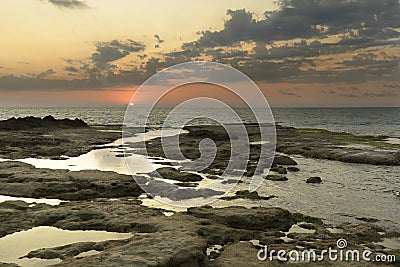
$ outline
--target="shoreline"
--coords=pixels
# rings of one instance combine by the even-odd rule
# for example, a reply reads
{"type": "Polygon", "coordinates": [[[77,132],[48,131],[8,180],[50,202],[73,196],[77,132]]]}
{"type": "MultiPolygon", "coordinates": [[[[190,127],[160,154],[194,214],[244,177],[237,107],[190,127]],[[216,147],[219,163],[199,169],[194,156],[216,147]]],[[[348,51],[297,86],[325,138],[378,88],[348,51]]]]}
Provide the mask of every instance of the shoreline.
{"type": "MultiPolygon", "coordinates": [[[[27,256],[49,259],[63,259],[57,266],[92,265],[106,266],[118,258],[119,263],[128,265],[139,260],[144,264],[150,264],[155,254],[162,255],[160,261],[171,264],[166,266],[185,266],[190,263],[194,266],[229,266],[227,262],[236,261],[255,265],[260,263],[256,257],[261,245],[253,245],[247,241],[258,240],[260,244],[267,244],[277,248],[315,247],[322,250],[324,246],[335,245],[336,239],[344,236],[354,249],[363,249],[359,244],[363,243],[373,251],[399,255],[400,249],[385,248],[380,243],[400,237],[400,231],[384,230],[374,218],[360,217],[352,223],[326,224],[320,219],[275,207],[261,207],[259,203],[268,203],[276,198],[262,200],[266,193],[250,195],[245,192],[237,196],[235,200],[225,200],[226,206],[189,208],[187,212],[176,212],[165,217],[165,210],[143,206],[143,192],[131,177],[113,172],[95,171],[78,171],[38,169],[24,163],[6,161],[0,163],[0,194],[37,198],[51,198],[69,200],[53,206],[41,203],[32,204],[13,200],[0,203],[0,212],[3,216],[0,236],[4,237],[16,232],[40,226],[49,226],[71,230],[102,230],[117,232],[134,233],[133,237],[120,242],[109,241],[95,242],[89,246],[84,243],[75,243],[65,247],[50,248],[30,252],[27,256]],[[94,249],[100,253],[80,258],[74,258],[80,253],[94,249]],[[252,207],[232,207],[244,200],[256,204],[252,207]],[[241,259],[232,255],[233,251],[246,251],[248,255],[241,259]],[[211,249],[215,245],[223,246],[223,250],[217,252],[211,249]],[[129,252],[131,256],[114,258],[118,255],[129,252]],[[289,232],[294,227],[304,229],[299,231],[289,232]],[[247,224],[247,218],[253,218],[254,223],[247,224]],[[174,254],[162,252],[173,248],[174,254]],[[155,247],[148,244],[162,244],[155,247]],[[313,228],[313,232],[304,232],[313,228]],[[266,220],[271,224],[265,225],[266,220]],[[70,248],[74,248],[72,254],[70,248]]],[[[65,151],[72,157],[77,157],[111,143],[119,138],[116,126],[107,128],[90,127],[82,129],[49,129],[41,128],[28,132],[13,131],[12,138],[25,141],[16,143],[25,149],[20,149],[16,146],[2,150],[3,156],[8,155],[15,158],[36,156],[61,161],[65,151]],[[55,150],[49,150],[48,146],[60,146],[55,150]],[[65,142],[56,142],[61,138],[65,142]]],[[[325,137],[321,142],[310,141],[309,132],[299,137],[297,129],[278,126],[278,152],[287,152],[289,142],[293,143],[294,137],[298,147],[310,144],[320,148],[322,143],[332,151],[332,145],[341,146],[353,142],[365,145],[361,147],[347,146],[340,149],[350,152],[357,150],[369,151],[379,149],[388,155],[398,149],[397,145],[383,145],[381,139],[329,133],[323,130],[313,132],[313,138],[325,137]],[[280,138],[279,131],[287,134],[280,138]]],[[[186,127],[187,133],[181,135],[183,144],[182,148],[188,158],[196,158],[198,154],[196,143],[210,134],[205,129],[218,136],[217,147],[224,146],[226,140],[217,127],[186,127]],[[188,134],[199,130],[199,135],[188,134]]],[[[301,171],[291,172],[283,153],[282,158],[273,165],[277,176],[288,176],[290,181],[295,181],[295,177],[306,172],[305,164],[294,165],[301,171]]],[[[208,177],[221,175],[216,166],[223,167],[227,154],[218,156],[219,162],[214,163],[203,173],[208,177]]],[[[147,142],[150,157],[163,157],[158,138],[154,138],[147,142]]],[[[249,174],[254,168],[252,161],[257,160],[257,150],[260,145],[253,143],[250,157],[249,174]]],[[[0,146],[10,141],[10,131],[0,131],[0,146]]],[[[181,180],[186,173],[178,170],[173,176],[166,179],[181,180]]],[[[255,131],[248,124],[248,130],[252,142],[257,142],[255,131]]],[[[318,189],[318,185],[306,185],[306,181],[300,181],[305,187],[318,189]]],[[[279,186],[280,181],[268,181],[268,184],[279,186]]],[[[246,177],[243,183],[238,184],[239,188],[246,186],[246,177]]],[[[295,161],[300,161],[298,156],[294,156],[295,161]]],[[[323,177],[323,183],[330,182],[323,177]]]]}

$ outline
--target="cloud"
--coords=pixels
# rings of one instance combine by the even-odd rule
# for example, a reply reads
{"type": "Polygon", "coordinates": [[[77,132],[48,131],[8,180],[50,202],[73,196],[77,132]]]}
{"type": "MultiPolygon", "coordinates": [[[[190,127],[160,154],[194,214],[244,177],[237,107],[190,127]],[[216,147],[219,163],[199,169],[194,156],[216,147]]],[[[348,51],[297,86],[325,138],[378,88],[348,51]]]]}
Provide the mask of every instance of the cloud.
{"type": "Polygon", "coordinates": [[[391,82],[389,83],[384,83],[384,84],[383,86],[387,88],[400,89],[400,82],[391,82]]]}
{"type": "Polygon", "coordinates": [[[74,9],[81,9],[88,8],[88,6],[85,1],[77,0],[49,0],[47,1],[57,7],[61,8],[74,9]]]}
{"type": "Polygon", "coordinates": [[[301,96],[297,94],[292,92],[288,92],[283,90],[279,90],[280,93],[288,96],[293,96],[299,98],[301,98],[301,96]]]}
{"type": "Polygon", "coordinates": [[[72,72],[78,72],[79,70],[79,69],[73,66],[68,66],[64,68],[65,71],[72,72]]]}
{"type": "Polygon", "coordinates": [[[363,95],[363,96],[368,97],[392,97],[400,95],[397,93],[392,92],[388,91],[383,91],[385,92],[374,93],[376,92],[365,92],[363,95]]]}
{"type": "Polygon", "coordinates": [[[45,71],[38,74],[34,75],[35,77],[41,79],[53,74],[56,73],[53,69],[49,69],[45,71]]]}
{"type": "Polygon", "coordinates": [[[98,42],[96,45],[96,52],[91,55],[92,62],[99,66],[104,66],[110,62],[120,59],[128,55],[132,52],[137,52],[145,50],[145,46],[143,43],[129,39],[124,42],[116,40],[113,40],[109,42],[98,42]]]}
{"type": "Polygon", "coordinates": [[[353,1],[341,0],[337,1],[315,0],[279,0],[280,10],[265,13],[265,18],[259,20],[255,19],[253,14],[244,9],[236,10],[228,10],[227,15],[231,17],[224,23],[224,29],[217,31],[202,31],[199,39],[194,42],[198,47],[208,47],[232,45],[241,41],[263,41],[268,42],[298,38],[323,37],[327,35],[338,34],[346,34],[348,37],[348,41],[364,42],[372,39],[384,39],[398,37],[399,33],[391,28],[398,28],[400,20],[400,6],[399,1],[393,0],[373,0],[353,1]],[[357,33],[352,32],[357,29],[357,33]]]}
{"type": "Polygon", "coordinates": [[[341,96],[351,98],[359,98],[361,97],[352,93],[348,93],[350,94],[339,94],[339,96],[341,96]]]}
{"type": "Polygon", "coordinates": [[[154,36],[159,44],[164,43],[164,39],[163,41],[158,34],[155,34],[154,36]]]}
{"type": "MultiPolygon", "coordinates": [[[[319,0],[280,0],[280,9],[265,13],[262,18],[258,18],[252,13],[244,9],[227,11],[228,18],[219,30],[207,30],[199,32],[199,36],[191,42],[185,43],[175,50],[150,54],[145,51],[146,47],[142,42],[129,39],[125,40],[114,40],[95,43],[94,51],[84,59],[61,58],[65,63],[64,69],[70,76],[75,75],[80,78],[68,81],[43,79],[52,73],[38,74],[31,78],[10,76],[0,78],[0,88],[52,88],[67,88],[75,90],[90,88],[101,88],[105,86],[121,86],[139,84],[159,70],[182,62],[205,59],[230,65],[240,70],[255,81],[298,83],[320,83],[341,82],[349,84],[343,86],[344,90],[326,90],[325,94],[354,98],[363,96],[361,91],[351,85],[374,80],[382,80],[388,89],[398,87],[400,57],[396,56],[400,34],[400,5],[398,0],[341,0],[337,1],[319,0]],[[132,64],[124,65],[117,61],[133,53],[137,56],[132,64]],[[141,61],[137,65],[137,57],[141,61]]],[[[156,33],[153,42],[157,48],[165,41],[156,33]]],[[[301,97],[298,92],[281,90],[281,94],[296,97],[301,97]]],[[[82,1],[57,0],[57,3],[86,3],[82,1]]],[[[380,97],[380,88],[373,91],[380,97]]],[[[374,96],[368,91],[366,96],[374,96]]]]}

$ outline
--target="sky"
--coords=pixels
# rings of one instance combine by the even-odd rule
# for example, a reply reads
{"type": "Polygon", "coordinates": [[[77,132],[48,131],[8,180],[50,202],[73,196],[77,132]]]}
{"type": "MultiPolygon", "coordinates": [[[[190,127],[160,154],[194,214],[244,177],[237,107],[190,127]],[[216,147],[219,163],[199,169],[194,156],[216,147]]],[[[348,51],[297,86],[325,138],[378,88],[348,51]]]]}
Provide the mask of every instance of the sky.
{"type": "MultiPolygon", "coordinates": [[[[127,0],[1,0],[0,5],[0,106],[93,106],[126,105],[139,85],[152,75],[163,69],[179,63],[191,61],[211,61],[225,64],[240,70],[256,82],[272,106],[289,107],[350,106],[400,106],[400,0],[337,0],[281,0],[275,1],[245,0],[204,0],[200,1],[164,0],[133,1],[127,0]]],[[[188,86],[186,92],[196,91],[193,86],[188,86]]],[[[205,87],[204,92],[211,91],[210,87],[205,87]]]]}

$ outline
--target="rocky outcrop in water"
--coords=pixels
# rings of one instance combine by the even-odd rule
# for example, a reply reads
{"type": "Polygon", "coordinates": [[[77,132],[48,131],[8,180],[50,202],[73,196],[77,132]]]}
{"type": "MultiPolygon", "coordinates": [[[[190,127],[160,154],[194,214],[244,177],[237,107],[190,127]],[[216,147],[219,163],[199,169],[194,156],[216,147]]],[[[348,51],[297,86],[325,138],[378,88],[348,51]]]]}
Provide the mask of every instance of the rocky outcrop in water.
{"type": "Polygon", "coordinates": [[[90,200],[96,198],[113,198],[130,196],[137,197],[143,192],[130,175],[123,175],[112,172],[105,172],[93,170],[78,171],[72,172],[65,170],[37,169],[31,165],[20,162],[15,162],[10,161],[6,162],[0,162],[0,194],[4,195],[13,196],[39,198],[53,198],[65,200],[90,200]]]}
{"type": "Polygon", "coordinates": [[[70,120],[72,119],[56,119],[50,115],[43,118],[33,117],[32,116],[21,118],[11,118],[0,122],[0,129],[5,130],[30,130],[36,128],[45,128],[50,129],[61,128],[65,129],[72,128],[85,128],[89,126],[81,119],[70,120]]]}

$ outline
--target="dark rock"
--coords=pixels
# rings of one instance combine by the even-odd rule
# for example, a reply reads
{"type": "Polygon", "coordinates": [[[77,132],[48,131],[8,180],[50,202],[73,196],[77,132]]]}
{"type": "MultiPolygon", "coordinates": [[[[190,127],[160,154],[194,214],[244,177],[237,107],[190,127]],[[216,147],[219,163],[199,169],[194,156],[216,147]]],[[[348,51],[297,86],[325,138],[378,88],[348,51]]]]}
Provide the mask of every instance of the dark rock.
{"type": "Polygon", "coordinates": [[[278,165],[297,165],[297,162],[295,161],[291,158],[287,156],[281,155],[275,155],[273,162],[273,164],[278,165]]]}
{"type": "Polygon", "coordinates": [[[306,183],[322,183],[322,179],[321,178],[316,176],[317,177],[311,177],[306,180],[306,183]]]}
{"type": "Polygon", "coordinates": [[[193,208],[189,208],[187,213],[198,218],[205,218],[213,220],[217,222],[237,229],[258,230],[262,231],[279,230],[288,230],[294,222],[294,219],[288,211],[278,208],[265,208],[249,209],[241,207],[229,207],[216,209],[205,207],[197,207],[193,208]]]}
{"type": "Polygon", "coordinates": [[[285,176],[281,175],[268,174],[265,178],[265,179],[273,181],[286,181],[289,179],[285,176]]]}
{"type": "Polygon", "coordinates": [[[360,217],[356,217],[356,219],[361,221],[373,223],[378,222],[379,220],[374,218],[360,217]]]}
{"type": "Polygon", "coordinates": [[[240,190],[235,193],[235,196],[226,196],[221,198],[221,199],[228,200],[232,200],[241,198],[245,199],[260,200],[268,200],[275,197],[276,196],[261,196],[255,191],[251,192],[248,190],[240,190]]]}
{"type": "Polygon", "coordinates": [[[10,177],[0,178],[0,194],[12,196],[16,196],[38,198],[55,198],[65,200],[77,200],[92,199],[102,197],[110,198],[131,196],[136,197],[142,194],[143,190],[137,185],[130,175],[123,175],[112,172],[106,172],[90,170],[71,172],[64,170],[39,169],[27,163],[6,161],[7,162],[0,162],[0,174],[12,171],[14,174],[10,177]]]}
{"type": "MultiPolygon", "coordinates": [[[[120,133],[113,131],[99,131],[99,127],[73,127],[69,124],[64,124],[61,119],[54,127],[31,128],[22,130],[0,129],[0,158],[16,159],[27,158],[44,158],[61,159],[61,156],[75,157],[88,152],[94,149],[99,149],[98,145],[106,144],[112,142],[121,137],[120,133]]],[[[105,127],[105,129],[110,129],[105,127]]]]}
{"type": "Polygon", "coordinates": [[[273,167],[269,170],[276,172],[278,172],[280,174],[287,174],[287,171],[285,167],[280,166],[277,166],[273,167]]]}
{"type": "Polygon", "coordinates": [[[181,183],[176,183],[174,184],[182,187],[194,187],[198,186],[198,183],[186,182],[179,182],[181,183]]]}
{"type": "Polygon", "coordinates": [[[220,254],[215,251],[211,251],[209,257],[211,259],[216,259],[220,254]]]}
{"type": "Polygon", "coordinates": [[[287,166],[287,170],[291,172],[296,172],[300,171],[300,169],[296,167],[289,166],[288,168],[287,166]]]}
{"type": "Polygon", "coordinates": [[[310,230],[316,230],[317,228],[314,224],[310,223],[299,223],[298,226],[305,229],[310,230]]]}
{"type": "Polygon", "coordinates": [[[0,129],[7,130],[28,130],[36,128],[85,128],[89,126],[83,121],[79,119],[72,120],[68,119],[57,120],[51,116],[47,116],[42,119],[40,118],[30,116],[23,118],[11,118],[7,120],[0,121],[0,129]]]}
{"type": "Polygon", "coordinates": [[[173,168],[169,167],[163,167],[165,168],[160,168],[153,172],[148,174],[153,177],[157,177],[157,174],[161,175],[161,178],[174,180],[182,182],[197,182],[202,180],[202,177],[199,175],[186,172],[182,172],[173,168]]]}

